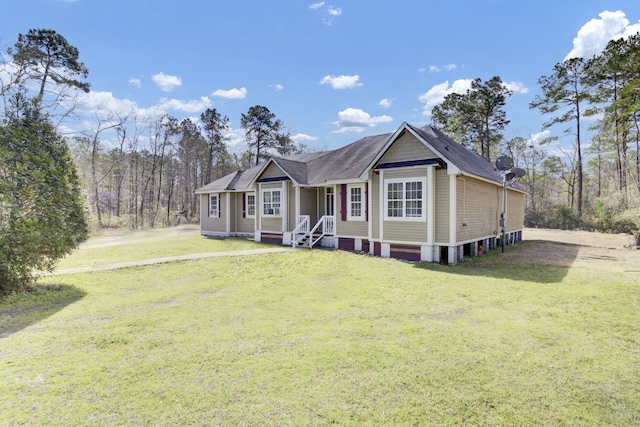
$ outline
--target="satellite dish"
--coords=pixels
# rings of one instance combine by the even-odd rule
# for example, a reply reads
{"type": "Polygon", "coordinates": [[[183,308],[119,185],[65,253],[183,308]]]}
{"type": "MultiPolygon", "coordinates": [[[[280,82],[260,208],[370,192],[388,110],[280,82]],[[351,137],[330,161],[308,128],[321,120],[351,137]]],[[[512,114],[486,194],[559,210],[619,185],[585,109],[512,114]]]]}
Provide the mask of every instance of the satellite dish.
{"type": "Polygon", "coordinates": [[[515,173],[511,172],[510,172],[505,175],[506,182],[507,181],[509,181],[515,178],[516,177],[515,173]]]}
{"type": "Polygon", "coordinates": [[[512,168],[513,166],[513,159],[508,156],[504,155],[503,155],[496,160],[495,164],[498,169],[504,171],[512,168]]]}
{"type": "Polygon", "coordinates": [[[513,168],[512,167],[511,172],[514,173],[517,178],[521,178],[525,175],[526,171],[520,168],[513,168]]]}

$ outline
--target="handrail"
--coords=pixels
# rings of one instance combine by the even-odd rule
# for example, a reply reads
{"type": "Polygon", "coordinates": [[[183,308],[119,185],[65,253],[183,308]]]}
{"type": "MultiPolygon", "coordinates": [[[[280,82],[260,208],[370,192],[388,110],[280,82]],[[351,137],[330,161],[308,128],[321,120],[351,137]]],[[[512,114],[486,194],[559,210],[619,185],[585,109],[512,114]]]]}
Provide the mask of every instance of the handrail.
{"type": "Polygon", "coordinates": [[[309,243],[309,247],[311,248],[326,235],[334,235],[334,227],[335,225],[334,216],[325,215],[318,221],[309,233],[310,238],[309,243]],[[322,231],[320,235],[317,239],[313,239],[314,234],[322,224],[322,231]]]}
{"type": "Polygon", "coordinates": [[[292,246],[295,247],[297,246],[297,235],[301,234],[303,235],[307,235],[309,229],[310,215],[298,215],[298,223],[292,232],[292,246]]]}
{"type": "Polygon", "coordinates": [[[310,216],[308,215],[300,215],[298,218],[298,223],[297,225],[292,232],[293,235],[300,234],[305,234],[308,232],[309,228],[310,216]]]}

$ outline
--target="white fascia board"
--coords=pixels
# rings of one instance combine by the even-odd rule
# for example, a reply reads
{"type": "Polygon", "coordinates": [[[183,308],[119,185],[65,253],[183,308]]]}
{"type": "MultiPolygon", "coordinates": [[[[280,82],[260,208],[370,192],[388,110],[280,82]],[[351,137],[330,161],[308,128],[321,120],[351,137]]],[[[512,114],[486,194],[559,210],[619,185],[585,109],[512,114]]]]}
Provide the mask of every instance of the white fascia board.
{"type": "MultiPolygon", "coordinates": [[[[465,172],[459,172],[459,175],[473,178],[482,181],[492,184],[498,187],[502,188],[502,183],[487,179],[487,178],[480,177],[476,175],[465,172]]],[[[522,193],[522,194],[526,194],[526,191],[515,188],[511,186],[507,186],[507,189],[522,193]]]]}
{"type": "Polygon", "coordinates": [[[349,179],[331,180],[327,180],[324,184],[328,186],[330,185],[351,184],[364,183],[368,182],[368,170],[364,178],[362,177],[349,179]]]}

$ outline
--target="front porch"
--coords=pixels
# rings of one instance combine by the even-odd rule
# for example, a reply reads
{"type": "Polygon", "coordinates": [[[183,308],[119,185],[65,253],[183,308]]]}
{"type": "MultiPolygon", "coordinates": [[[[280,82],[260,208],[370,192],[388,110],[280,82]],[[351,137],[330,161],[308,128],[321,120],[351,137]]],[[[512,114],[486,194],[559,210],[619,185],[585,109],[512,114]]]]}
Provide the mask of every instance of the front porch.
{"type": "Polygon", "coordinates": [[[293,247],[305,247],[312,248],[319,243],[322,242],[325,237],[335,237],[335,217],[332,215],[325,215],[321,217],[313,227],[311,227],[311,215],[300,215],[298,218],[298,224],[291,233],[291,243],[293,247]]]}

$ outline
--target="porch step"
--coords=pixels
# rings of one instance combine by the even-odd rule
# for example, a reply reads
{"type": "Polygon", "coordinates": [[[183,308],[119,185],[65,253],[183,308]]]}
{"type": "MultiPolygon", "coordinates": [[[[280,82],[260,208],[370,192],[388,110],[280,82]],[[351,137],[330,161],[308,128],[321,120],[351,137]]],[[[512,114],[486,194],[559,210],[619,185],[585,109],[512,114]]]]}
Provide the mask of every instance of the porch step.
{"type": "MultiPolygon", "coordinates": [[[[308,242],[310,237],[311,237],[310,235],[306,235],[301,238],[295,241],[298,246],[308,246],[308,242]]],[[[320,233],[314,233],[313,236],[312,235],[314,241],[320,238],[324,234],[320,233]]]]}

